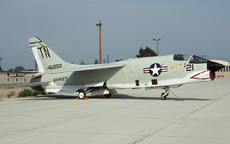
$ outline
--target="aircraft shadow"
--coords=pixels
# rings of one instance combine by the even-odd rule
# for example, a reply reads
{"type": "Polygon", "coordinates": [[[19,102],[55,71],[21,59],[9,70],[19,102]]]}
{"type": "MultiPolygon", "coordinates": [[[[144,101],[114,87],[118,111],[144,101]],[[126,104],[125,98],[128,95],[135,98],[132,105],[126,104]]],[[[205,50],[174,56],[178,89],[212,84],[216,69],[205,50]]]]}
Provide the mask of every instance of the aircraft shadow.
{"type": "MultiPolygon", "coordinates": [[[[104,95],[88,96],[88,99],[109,99],[107,100],[111,99],[116,100],[116,99],[137,100],[160,100],[162,101],[160,97],[151,97],[139,96],[141,97],[127,95],[125,94],[114,94],[109,98],[104,97],[104,95]]],[[[72,95],[56,94],[52,94],[48,95],[42,95],[31,97],[26,98],[26,100],[55,100],[72,99],[76,99],[77,97],[76,95],[72,95]],[[35,98],[39,98],[40,99],[35,99],[35,98]]],[[[182,101],[190,100],[191,101],[208,101],[213,99],[192,98],[181,98],[179,99],[175,97],[170,97],[170,95],[167,99],[167,100],[182,101]]]]}
{"type": "MultiPolygon", "coordinates": [[[[160,100],[162,101],[160,97],[147,97],[139,96],[141,97],[127,95],[123,94],[114,94],[109,98],[107,98],[102,95],[96,96],[92,96],[88,98],[91,99],[123,99],[138,100],[160,100]]],[[[208,99],[192,98],[180,98],[179,100],[191,100],[204,101],[208,101],[212,99],[208,99]]],[[[167,97],[167,100],[173,100],[177,101],[179,99],[175,97],[169,97],[171,96],[167,97]]]]}

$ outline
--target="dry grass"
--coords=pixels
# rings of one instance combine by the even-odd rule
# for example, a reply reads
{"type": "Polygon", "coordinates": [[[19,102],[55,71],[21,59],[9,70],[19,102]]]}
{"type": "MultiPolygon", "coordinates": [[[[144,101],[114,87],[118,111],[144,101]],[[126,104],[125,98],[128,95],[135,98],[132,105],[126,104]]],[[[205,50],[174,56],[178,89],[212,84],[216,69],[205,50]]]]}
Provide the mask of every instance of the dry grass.
{"type": "Polygon", "coordinates": [[[13,87],[15,88],[7,87],[0,87],[0,99],[11,98],[17,98],[19,92],[23,90],[25,87],[13,87]]]}

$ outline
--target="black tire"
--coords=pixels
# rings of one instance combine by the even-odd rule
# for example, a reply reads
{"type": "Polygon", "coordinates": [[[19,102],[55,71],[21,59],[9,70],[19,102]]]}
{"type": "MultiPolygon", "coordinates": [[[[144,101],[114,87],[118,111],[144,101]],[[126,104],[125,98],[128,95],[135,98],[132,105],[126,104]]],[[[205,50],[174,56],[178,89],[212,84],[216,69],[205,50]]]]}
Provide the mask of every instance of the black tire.
{"type": "Polygon", "coordinates": [[[111,94],[106,94],[104,96],[107,98],[109,98],[113,95],[111,94]]]}
{"type": "Polygon", "coordinates": [[[169,94],[162,93],[161,95],[161,99],[163,100],[167,100],[166,99],[168,95],[169,94]]]}
{"type": "Polygon", "coordinates": [[[165,100],[167,98],[163,95],[165,95],[165,93],[162,93],[161,96],[161,100],[165,100]]]}

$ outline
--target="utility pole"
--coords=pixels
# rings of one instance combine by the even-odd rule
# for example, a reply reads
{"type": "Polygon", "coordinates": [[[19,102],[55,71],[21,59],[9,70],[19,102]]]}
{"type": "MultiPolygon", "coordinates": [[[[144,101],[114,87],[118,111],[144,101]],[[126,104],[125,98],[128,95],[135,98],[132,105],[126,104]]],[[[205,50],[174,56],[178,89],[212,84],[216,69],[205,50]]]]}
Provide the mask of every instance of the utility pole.
{"type": "Polygon", "coordinates": [[[109,55],[107,55],[107,63],[109,63],[109,55]]]}
{"type": "Polygon", "coordinates": [[[99,59],[101,65],[101,28],[102,24],[100,19],[99,21],[100,22],[95,25],[98,26],[99,26],[99,54],[100,58],[99,59]]]}
{"type": "Polygon", "coordinates": [[[159,55],[158,42],[159,41],[162,39],[158,38],[160,39],[155,39],[154,37],[153,41],[157,41],[157,56],[159,56],[159,55]]]}

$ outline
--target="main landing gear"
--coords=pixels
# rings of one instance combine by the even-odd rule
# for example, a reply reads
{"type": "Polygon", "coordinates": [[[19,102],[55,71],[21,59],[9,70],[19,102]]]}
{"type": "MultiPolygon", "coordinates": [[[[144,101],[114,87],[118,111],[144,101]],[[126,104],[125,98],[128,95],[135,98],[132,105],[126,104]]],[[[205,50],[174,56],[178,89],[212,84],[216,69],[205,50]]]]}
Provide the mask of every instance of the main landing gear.
{"type": "Polygon", "coordinates": [[[184,101],[175,95],[177,94],[175,94],[170,90],[168,86],[164,87],[163,89],[166,91],[161,94],[161,98],[162,100],[166,100],[168,95],[169,95],[169,91],[171,91],[171,92],[177,99],[177,101],[184,101]]]}
{"type": "Polygon", "coordinates": [[[167,86],[162,89],[166,89],[164,90],[166,91],[161,94],[161,98],[162,100],[166,100],[166,99],[169,94],[169,87],[168,88],[167,86]]]}
{"type": "Polygon", "coordinates": [[[80,91],[78,94],[78,98],[81,99],[85,99],[83,98],[87,95],[86,94],[84,91],[80,91]]]}
{"type": "MultiPolygon", "coordinates": [[[[87,93],[91,93],[91,95],[99,95],[103,94],[106,98],[110,98],[112,94],[112,91],[113,90],[111,90],[107,88],[103,88],[99,87],[100,88],[95,88],[81,89],[77,91],[78,93],[78,97],[76,98],[80,99],[84,99],[85,98],[87,93]]],[[[115,92],[113,91],[114,94],[116,91],[115,92]]]]}
{"type": "Polygon", "coordinates": [[[76,92],[78,92],[78,96],[77,99],[85,99],[86,98],[86,94],[91,92],[93,90],[91,89],[80,89],[76,92]]]}

